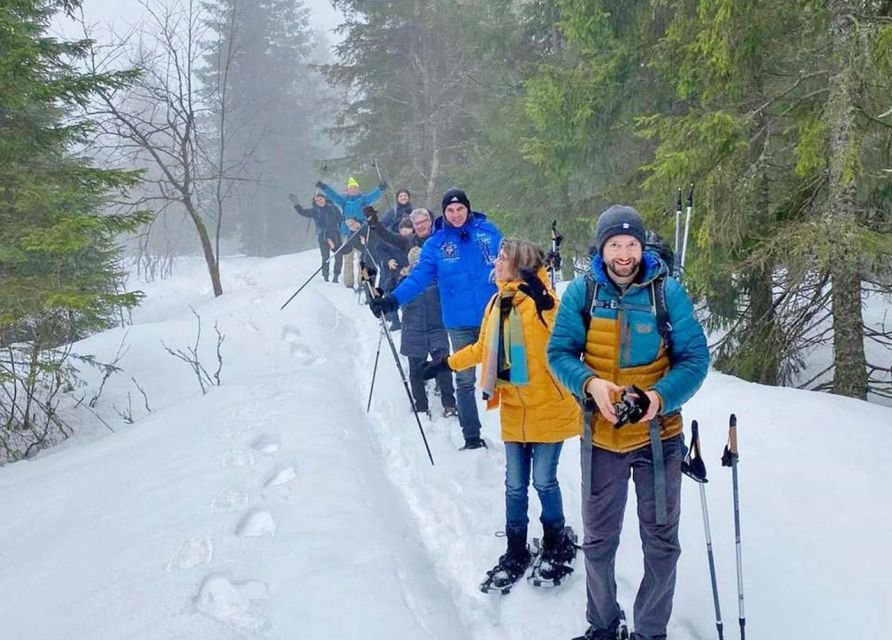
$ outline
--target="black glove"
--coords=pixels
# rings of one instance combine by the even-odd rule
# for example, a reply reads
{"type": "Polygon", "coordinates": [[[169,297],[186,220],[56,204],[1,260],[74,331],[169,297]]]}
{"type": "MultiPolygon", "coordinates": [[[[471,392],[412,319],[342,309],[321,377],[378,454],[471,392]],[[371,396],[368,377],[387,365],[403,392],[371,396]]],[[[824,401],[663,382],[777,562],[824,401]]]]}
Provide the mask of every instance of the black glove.
{"type": "Polygon", "coordinates": [[[374,207],[370,206],[365,206],[362,210],[367,220],[369,227],[376,227],[380,225],[379,220],[377,212],[374,207]]]}
{"type": "Polygon", "coordinates": [[[374,316],[378,318],[391,312],[395,311],[399,308],[399,304],[395,297],[390,294],[373,298],[369,302],[369,306],[374,316]]]}
{"type": "Polygon", "coordinates": [[[438,360],[425,362],[422,366],[422,377],[426,380],[434,378],[442,372],[451,372],[452,370],[448,363],[448,356],[445,356],[438,360]]]}
{"type": "Polygon", "coordinates": [[[386,182],[384,181],[382,181],[379,185],[379,189],[383,191],[386,190],[387,186],[388,186],[386,182]]]}
{"type": "Polygon", "coordinates": [[[525,270],[521,272],[523,282],[518,288],[533,299],[540,316],[542,311],[552,309],[555,305],[554,300],[547,290],[537,274],[525,270]]]}
{"type": "Polygon", "coordinates": [[[322,181],[318,181],[314,184],[316,188],[321,190],[323,188],[324,184],[322,181]]]}
{"type": "Polygon", "coordinates": [[[291,202],[296,205],[298,204],[298,197],[294,194],[289,192],[288,197],[291,202]]]}

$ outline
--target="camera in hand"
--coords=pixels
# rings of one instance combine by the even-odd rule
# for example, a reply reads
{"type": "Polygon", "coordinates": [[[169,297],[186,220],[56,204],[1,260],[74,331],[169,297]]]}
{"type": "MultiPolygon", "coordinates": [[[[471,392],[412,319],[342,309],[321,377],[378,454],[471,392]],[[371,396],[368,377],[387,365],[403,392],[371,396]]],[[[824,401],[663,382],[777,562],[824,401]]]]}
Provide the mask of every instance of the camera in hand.
{"type": "Polygon", "coordinates": [[[614,409],[618,419],[614,426],[615,428],[619,428],[628,424],[633,424],[640,421],[646,414],[650,406],[650,399],[643,390],[634,385],[629,385],[624,390],[619,402],[614,404],[614,409]]]}

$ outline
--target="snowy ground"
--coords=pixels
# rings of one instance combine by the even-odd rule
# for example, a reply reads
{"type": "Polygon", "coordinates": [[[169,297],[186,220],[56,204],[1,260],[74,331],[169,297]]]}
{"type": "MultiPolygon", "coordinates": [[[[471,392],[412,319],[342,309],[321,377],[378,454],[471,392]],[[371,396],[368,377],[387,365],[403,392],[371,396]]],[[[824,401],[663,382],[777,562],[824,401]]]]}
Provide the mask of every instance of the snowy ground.
{"type": "MultiPolygon", "coordinates": [[[[502,551],[504,456],[498,442],[498,415],[484,413],[484,434],[492,448],[462,453],[457,421],[438,418],[424,424],[437,466],[431,467],[385,342],[370,414],[364,412],[379,333],[375,320],[343,286],[314,281],[284,312],[277,307],[316,266],[317,254],[309,252],[270,260],[233,259],[223,262],[224,297],[214,300],[200,264],[180,261],[177,278],[142,286],[148,296],[129,331],[113,330],[80,342],[78,350],[111,361],[123,340],[129,347],[120,364],[126,371],[110,378],[96,409],[117,432],[112,434],[80,412],[80,436],[30,461],[0,468],[0,593],[2,639],[349,639],[567,640],[585,630],[583,563],[559,590],[542,590],[523,583],[507,597],[480,594],[476,586],[502,551]],[[188,366],[165,353],[160,341],[179,349],[195,341],[190,303],[203,318],[203,361],[214,372],[214,321],[224,334],[222,385],[203,396],[188,366]],[[129,392],[135,424],[125,425],[114,409],[127,408],[129,392]],[[149,413],[131,376],[147,391],[149,413]]],[[[739,418],[741,498],[747,627],[751,638],[883,637],[892,624],[892,570],[889,449],[892,444],[892,409],[828,395],[754,385],[712,372],[685,415],[699,421],[710,479],[707,489],[727,638],[738,637],[730,472],[718,464],[732,410],[739,418]]],[[[697,486],[684,483],[681,559],[670,639],[716,638],[697,486]]],[[[642,571],[633,498],[617,564],[620,598],[629,612],[642,571]]],[[[559,471],[569,523],[580,531],[579,447],[568,441],[559,471]]],[[[538,501],[531,497],[531,519],[537,521],[538,501]]]]}

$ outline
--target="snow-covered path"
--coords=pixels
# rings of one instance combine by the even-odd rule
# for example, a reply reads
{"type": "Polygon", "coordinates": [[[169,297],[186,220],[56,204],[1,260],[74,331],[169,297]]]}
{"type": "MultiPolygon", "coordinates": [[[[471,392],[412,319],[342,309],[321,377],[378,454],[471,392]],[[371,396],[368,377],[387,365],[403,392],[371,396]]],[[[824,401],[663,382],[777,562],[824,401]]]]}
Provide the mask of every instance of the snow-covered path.
{"type": "MultiPolygon", "coordinates": [[[[292,325],[276,309],[282,300],[277,287],[273,293],[246,290],[196,307],[205,320],[216,318],[225,334],[223,386],[201,397],[184,364],[163,353],[156,330],[166,311],[150,304],[138,312],[127,340],[135,345],[122,364],[146,388],[151,403],[161,406],[129,427],[82,447],[75,444],[0,470],[0,494],[5,516],[0,521],[0,590],[16,597],[0,599],[3,639],[198,638],[236,638],[255,633],[274,638],[468,638],[446,592],[429,569],[424,549],[401,494],[384,477],[377,443],[364,416],[364,403],[344,372],[352,369],[349,354],[357,348],[357,337],[346,331],[334,309],[312,291],[300,302],[310,322],[292,325]]],[[[172,346],[191,343],[193,328],[184,302],[198,303],[194,295],[169,307],[178,317],[164,319],[164,341],[172,346]]],[[[113,355],[121,336],[95,337],[82,347],[113,355]]],[[[112,378],[104,398],[119,400],[127,378],[112,378]]]]}
{"type": "MultiPolygon", "coordinates": [[[[0,469],[0,615],[2,640],[302,638],[493,640],[567,640],[585,629],[583,564],[558,590],[544,590],[522,583],[507,597],[480,594],[476,586],[504,549],[504,539],[492,535],[503,527],[503,456],[496,413],[480,413],[490,450],[457,451],[462,441],[456,419],[437,418],[438,402],[432,399],[435,419],[424,424],[437,466],[431,467],[387,345],[382,350],[371,413],[364,412],[379,333],[377,323],[343,286],[315,281],[282,313],[277,307],[317,265],[315,251],[267,260],[235,259],[223,261],[225,296],[213,300],[200,263],[181,261],[177,277],[143,286],[148,296],[129,331],[111,330],[79,343],[78,350],[109,362],[123,340],[129,348],[119,364],[126,372],[110,378],[96,409],[117,431],[113,435],[79,412],[82,435],[34,459],[0,469]],[[203,318],[202,360],[215,369],[213,322],[224,332],[222,386],[202,396],[188,367],[164,352],[160,340],[175,348],[193,344],[196,325],[188,304],[203,318]],[[127,406],[130,393],[135,424],[125,425],[115,411],[127,406]],[[152,411],[147,412],[131,376],[146,390],[152,411]]],[[[744,558],[748,632],[752,638],[832,638],[842,626],[854,637],[883,637],[892,624],[891,552],[892,520],[886,495],[892,476],[885,454],[892,445],[892,409],[823,394],[762,387],[713,373],[685,413],[699,420],[710,481],[707,487],[727,637],[736,637],[736,595],[730,473],[718,464],[731,410],[740,420],[744,558]]],[[[715,638],[697,487],[687,481],[683,488],[682,555],[670,639],[715,638]]],[[[621,603],[630,611],[642,567],[632,498],[616,569],[621,603]]],[[[564,447],[559,473],[568,523],[580,530],[579,447],[571,440],[564,447]]],[[[539,536],[538,500],[531,494],[531,536],[539,536]]]]}

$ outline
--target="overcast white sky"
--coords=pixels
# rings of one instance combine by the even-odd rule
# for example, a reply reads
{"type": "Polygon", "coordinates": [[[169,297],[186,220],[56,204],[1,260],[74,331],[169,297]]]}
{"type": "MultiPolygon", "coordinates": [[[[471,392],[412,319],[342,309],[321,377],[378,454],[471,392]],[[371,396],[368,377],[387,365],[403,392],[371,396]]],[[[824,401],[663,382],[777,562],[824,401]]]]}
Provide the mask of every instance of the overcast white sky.
{"type": "MultiPolygon", "coordinates": [[[[101,25],[112,23],[121,31],[128,25],[137,22],[144,14],[144,9],[138,0],[83,0],[83,8],[87,24],[97,23],[101,25]]],[[[311,23],[314,28],[320,28],[327,33],[329,39],[333,44],[338,38],[330,31],[340,23],[341,19],[340,13],[335,11],[328,0],[304,0],[303,4],[312,11],[311,23]]],[[[63,32],[69,31],[65,25],[60,25],[63,32]]]]}

